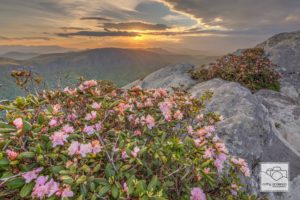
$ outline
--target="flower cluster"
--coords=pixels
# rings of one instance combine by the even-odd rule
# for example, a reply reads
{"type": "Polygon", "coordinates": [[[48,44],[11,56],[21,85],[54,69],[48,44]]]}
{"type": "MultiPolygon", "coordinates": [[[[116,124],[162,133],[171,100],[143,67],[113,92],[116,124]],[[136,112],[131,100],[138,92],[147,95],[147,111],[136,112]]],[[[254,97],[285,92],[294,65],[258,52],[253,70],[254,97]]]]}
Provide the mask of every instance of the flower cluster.
{"type": "Polygon", "coordinates": [[[1,109],[6,111],[6,120],[0,123],[0,187],[5,198],[24,199],[188,199],[196,200],[217,199],[250,199],[239,180],[240,176],[250,176],[250,171],[245,160],[231,156],[223,142],[215,133],[215,124],[223,118],[219,114],[203,112],[205,100],[212,94],[208,93],[203,97],[199,99],[192,98],[189,94],[181,92],[170,93],[164,89],[152,89],[144,90],[138,86],[128,90],[118,89],[110,83],[92,80],[81,83],[78,88],[71,89],[67,88],[62,91],[45,91],[38,96],[29,95],[25,98],[20,97],[15,100],[4,105],[0,105],[1,109]]]}
{"type": "Polygon", "coordinates": [[[239,55],[230,54],[222,57],[215,62],[211,64],[207,69],[203,67],[192,72],[192,78],[196,79],[205,80],[209,80],[215,78],[221,78],[225,80],[238,82],[252,91],[256,91],[260,89],[269,89],[277,91],[280,89],[279,78],[281,77],[275,69],[275,65],[264,55],[264,50],[260,48],[254,48],[252,49],[248,49],[244,51],[239,55]]]}

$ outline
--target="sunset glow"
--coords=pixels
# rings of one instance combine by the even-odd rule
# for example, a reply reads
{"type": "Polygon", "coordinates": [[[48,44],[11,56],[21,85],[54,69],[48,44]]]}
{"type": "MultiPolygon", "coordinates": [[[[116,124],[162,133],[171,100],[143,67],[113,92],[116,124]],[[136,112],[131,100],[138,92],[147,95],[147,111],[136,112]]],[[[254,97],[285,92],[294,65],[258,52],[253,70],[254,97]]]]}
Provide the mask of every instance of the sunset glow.
{"type": "Polygon", "coordinates": [[[0,23],[1,27],[0,38],[0,45],[57,45],[65,47],[79,49],[109,47],[121,47],[132,48],[141,47],[186,48],[219,52],[223,52],[240,47],[250,46],[267,37],[283,30],[293,30],[299,27],[299,15],[296,8],[300,1],[292,0],[279,7],[266,2],[260,2],[261,6],[257,7],[255,2],[244,2],[238,5],[231,2],[218,1],[218,3],[192,0],[186,1],[156,0],[133,0],[125,1],[117,0],[113,2],[105,0],[76,1],[66,0],[48,0],[44,1],[34,0],[23,1],[17,0],[2,0],[0,10],[0,23]],[[265,14],[271,12],[277,12],[278,19],[265,14]],[[231,6],[233,12],[229,14],[226,8],[231,6]],[[212,40],[218,42],[218,47],[211,43],[212,40]],[[230,47],[225,46],[230,42],[234,44],[230,47]],[[247,13],[254,9],[256,14],[247,13]],[[241,11],[235,14],[234,10],[241,11]]]}

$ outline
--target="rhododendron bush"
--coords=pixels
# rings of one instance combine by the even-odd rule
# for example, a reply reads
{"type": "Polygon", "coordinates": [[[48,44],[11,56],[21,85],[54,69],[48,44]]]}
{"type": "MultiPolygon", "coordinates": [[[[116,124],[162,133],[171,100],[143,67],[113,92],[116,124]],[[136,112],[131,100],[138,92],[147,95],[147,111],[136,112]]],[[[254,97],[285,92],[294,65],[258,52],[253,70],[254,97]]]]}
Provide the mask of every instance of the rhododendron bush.
{"type": "Polygon", "coordinates": [[[110,83],[102,81],[85,81],[74,89],[67,88],[63,91],[45,91],[38,96],[29,95],[25,98],[20,97],[13,101],[0,105],[1,110],[5,112],[5,118],[0,124],[0,132],[1,136],[0,145],[1,150],[0,159],[0,193],[1,199],[176,199],[191,199],[195,200],[216,199],[248,199],[253,198],[243,191],[243,186],[239,180],[240,176],[251,176],[247,164],[243,159],[234,157],[229,154],[224,144],[215,134],[214,124],[222,118],[214,113],[207,113],[203,111],[205,101],[212,95],[208,92],[199,99],[193,98],[184,92],[175,92],[171,94],[163,89],[156,89],[144,90],[138,87],[127,90],[123,90],[116,88],[110,83]]]}
{"type": "Polygon", "coordinates": [[[209,80],[215,78],[220,78],[228,81],[232,81],[237,82],[254,92],[263,89],[268,89],[278,91],[280,90],[280,85],[279,81],[280,75],[276,70],[276,65],[271,62],[267,57],[263,49],[261,48],[253,48],[251,49],[247,49],[241,52],[241,55],[230,54],[222,57],[214,63],[210,64],[208,68],[203,67],[192,72],[192,78],[199,80],[209,80]]]}

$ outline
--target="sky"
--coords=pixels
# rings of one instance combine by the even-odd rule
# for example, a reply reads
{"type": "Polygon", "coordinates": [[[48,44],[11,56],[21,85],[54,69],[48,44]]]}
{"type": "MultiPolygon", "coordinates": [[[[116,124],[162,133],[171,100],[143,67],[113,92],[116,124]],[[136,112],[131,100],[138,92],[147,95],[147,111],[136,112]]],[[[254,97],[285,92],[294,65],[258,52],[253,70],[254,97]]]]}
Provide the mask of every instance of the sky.
{"type": "Polygon", "coordinates": [[[300,29],[300,0],[112,0],[0,0],[0,45],[27,45],[31,46],[46,45],[56,45],[68,48],[79,49],[110,47],[133,48],[162,48],[185,52],[192,50],[206,53],[219,54],[233,51],[239,48],[252,47],[277,33],[295,31],[300,29]]]}

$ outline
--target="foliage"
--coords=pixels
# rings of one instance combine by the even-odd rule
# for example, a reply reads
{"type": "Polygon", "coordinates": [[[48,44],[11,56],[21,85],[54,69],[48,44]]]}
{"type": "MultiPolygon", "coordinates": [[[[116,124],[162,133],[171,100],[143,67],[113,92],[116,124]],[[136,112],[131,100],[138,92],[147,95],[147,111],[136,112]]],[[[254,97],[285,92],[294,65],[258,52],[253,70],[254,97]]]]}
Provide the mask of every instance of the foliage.
{"type": "Polygon", "coordinates": [[[221,78],[225,80],[238,82],[242,85],[248,88],[252,91],[256,91],[262,89],[269,89],[279,91],[280,87],[279,80],[279,74],[274,70],[275,66],[269,59],[264,56],[264,50],[260,48],[252,48],[244,51],[239,55],[230,54],[218,59],[216,63],[211,64],[208,69],[202,68],[193,72],[192,73],[192,78],[197,79],[205,80],[209,80],[215,78],[221,78]]]}
{"type": "Polygon", "coordinates": [[[239,180],[240,175],[251,176],[246,162],[242,159],[231,156],[222,142],[215,134],[214,124],[222,118],[214,113],[203,113],[204,103],[211,96],[209,92],[198,100],[180,91],[172,94],[163,89],[156,89],[144,90],[138,87],[125,91],[117,88],[109,82],[92,80],[81,83],[78,88],[72,89],[67,88],[63,91],[45,91],[38,96],[19,97],[13,101],[0,105],[0,110],[6,110],[5,120],[0,123],[0,195],[1,199],[135,199],[221,199],[255,199],[243,191],[243,186],[239,180]]]}
{"type": "Polygon", "coordinates": [[[11,72],[11,76],[14,78],[17,85],[18,86],[22,89],[23,89],[28,92],[29,92],[29,87],[41,84],[42,79],[41,78],[38,73],[28,70],[14,70],[11,72]]]}

